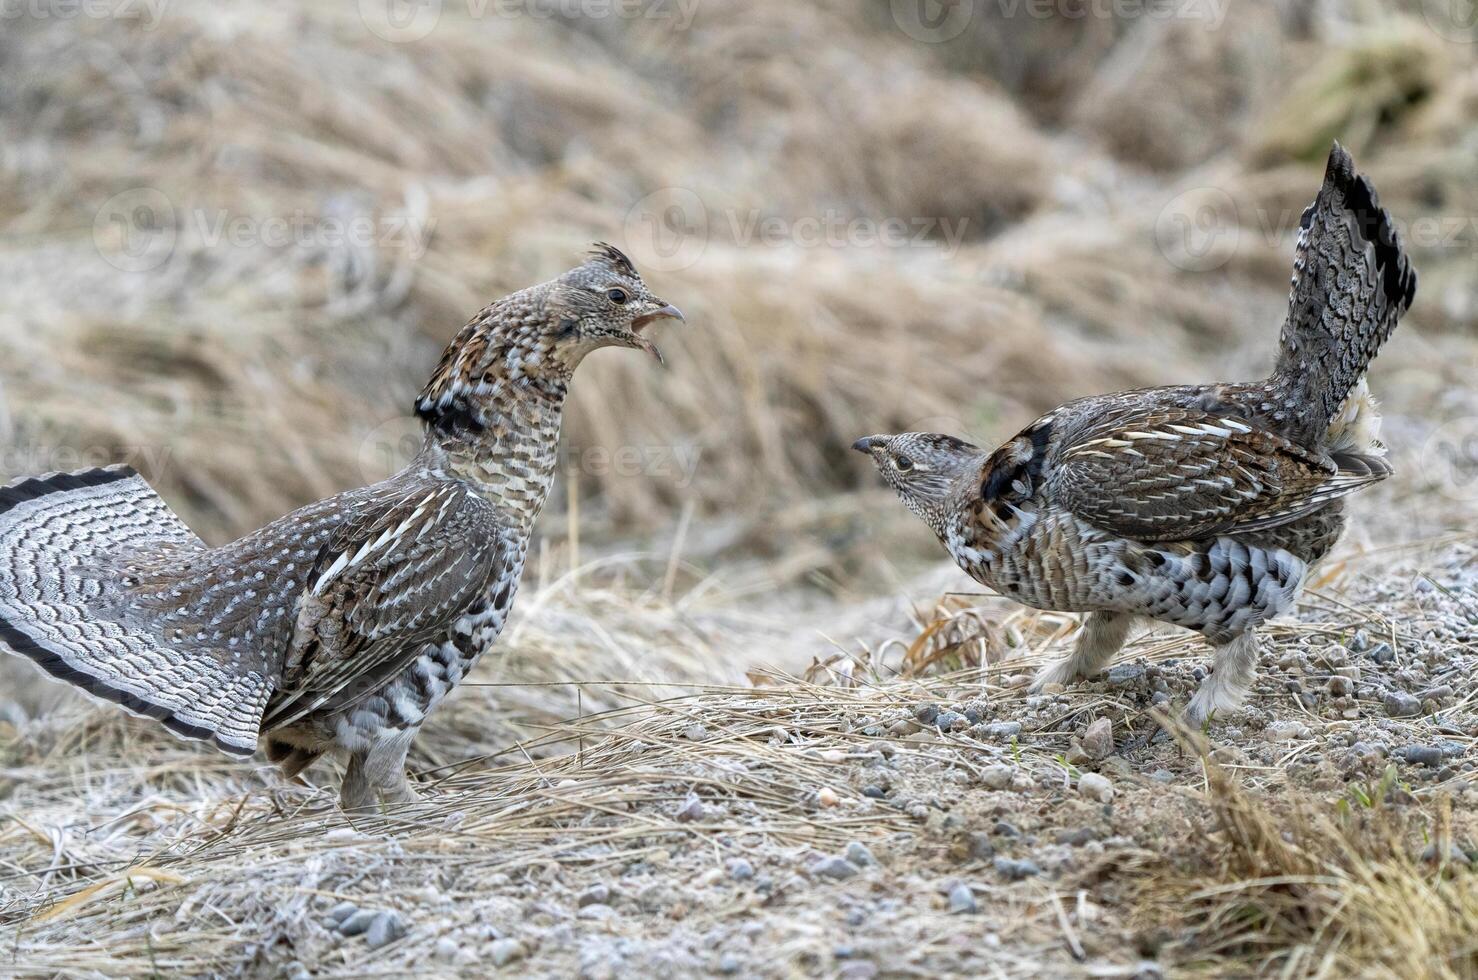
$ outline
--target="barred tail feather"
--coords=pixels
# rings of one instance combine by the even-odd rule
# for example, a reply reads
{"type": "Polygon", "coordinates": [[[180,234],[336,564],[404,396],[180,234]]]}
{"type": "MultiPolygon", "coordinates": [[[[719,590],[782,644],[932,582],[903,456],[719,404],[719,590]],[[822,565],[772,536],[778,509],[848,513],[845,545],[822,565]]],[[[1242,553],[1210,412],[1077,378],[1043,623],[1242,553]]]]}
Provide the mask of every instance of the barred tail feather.
{"type": "Polygon", "coordinates": [[[1290,404],[1304,406],[1291,426],[1295,440],[1309,444],[1321,437],[1413,301],[1418,282],[1389,213],[1382,209],[1372,183],[1357,171],[1349,154],[1336,142],[1329,156],[1323,186],[1301,218],[1287,317],[1282,330],[1279,357],[1272,380],[1290,404]]]}
{"type": "Polygon", "coordinates": [[[196,550],[204,546],[136,472],[126,466],[23,479],[0,489],[0,647],[28,658],[49,674],[95,698],[116,704],[133,714],[153,719],[183,738],[208,742],[228,753],[245,757],[255,752],[259,722],[272,688],[262,675],[237,669],[230,659],[172,649],[154,634],[105,614],[109,581],[95,572],[107,566],[110,556],[135,546],[164,544],[196,550]]]}

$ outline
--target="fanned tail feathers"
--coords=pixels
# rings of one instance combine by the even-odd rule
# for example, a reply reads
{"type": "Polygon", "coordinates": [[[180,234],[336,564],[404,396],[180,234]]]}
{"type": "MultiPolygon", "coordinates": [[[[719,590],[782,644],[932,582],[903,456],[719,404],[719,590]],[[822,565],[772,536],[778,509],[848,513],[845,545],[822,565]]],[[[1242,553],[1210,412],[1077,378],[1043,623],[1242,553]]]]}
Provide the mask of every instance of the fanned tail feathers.
{"type": "Polygon", "coordinates": [[[108,606],[108,558],[128,548],[165,544],[194,550],[204,546],[136,472],[126,466],[23,479],[0,489],[0,646],[30,659],[49,674],[94,697],[160,722],[180,737],[208,742],[230,754],[245,756],[255,752],[260,717],[271,692],[271,684],[257,672],[241,670],[229,657],[184,653],[149,632],[99,613],[108,606]]]}
{"type": "Polygon", "coordinates": [[[1402,247],[1396,228],[1368,179],[1357,172],[1349,154],[1336,142],[1329,156],[1323,186],[1301,218],[1288,311],[1273,380],[1291,406],[1290,429],[1296,441],[1309,444],[1321,437],[1415,297],[1417,278],[1402,247]]]}

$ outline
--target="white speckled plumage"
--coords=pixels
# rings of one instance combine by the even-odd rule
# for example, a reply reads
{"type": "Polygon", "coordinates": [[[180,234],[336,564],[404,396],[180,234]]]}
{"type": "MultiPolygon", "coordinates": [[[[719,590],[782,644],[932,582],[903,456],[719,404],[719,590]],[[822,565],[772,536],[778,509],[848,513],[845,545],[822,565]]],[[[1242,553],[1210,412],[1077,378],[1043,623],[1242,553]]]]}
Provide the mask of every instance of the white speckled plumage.
{"type": "Polygon", "coordinates": [[[1079,399],[1046,413],[993,453],[941,434],[919,433],[869,437],[857,442],[909,508],[931,526],[961,567],[981,582],[1033,607],[1089,613],[1076,652],[1038,675],[1036,689],[1098,673],[1121,646],[1135,617],[1143,617],[1199,631],[1217,650],[1215,671],[1187,707],[1193,722],[1240,703],[1253,682],[1257,627],[1292,607],[1307,572],[1332,549],[1344,527],[1343,497],[1390,474],[1378,436],[1379,416],[1363,375],[1413,299],[1417,283],[1387,212],[1339,145],[1330,154],[1323,187],[1301,221],[1288,316],[1282,331],[1277,366],[1269,379],[1245,383],[1151,388],[1079,399]]]}
{"type": "Polygon", "coordinates": [[[235,755],[250,755],[263,740],[269,757],[294,775],[327,751],[348,755],[342,797],[347,808],[412,798],[403,767],[406,751],[425,717],[452,691],[499,634],[515,596],[531,530],[553,480],[564,400],[572,373],[589,352],[609,345],[656,351],[640,331],[653,320],[681,314],[651,294],[625,255],[602,244],[589,261],[553,281],[514,294],[487,307],[457,335],[416,404],[427,434],[417,459],[386,481],[317,501],[219,549],[206,548],[136,473],[121,468],[22,480],[0,491],[0,641],[60,679],[235,755]]]}

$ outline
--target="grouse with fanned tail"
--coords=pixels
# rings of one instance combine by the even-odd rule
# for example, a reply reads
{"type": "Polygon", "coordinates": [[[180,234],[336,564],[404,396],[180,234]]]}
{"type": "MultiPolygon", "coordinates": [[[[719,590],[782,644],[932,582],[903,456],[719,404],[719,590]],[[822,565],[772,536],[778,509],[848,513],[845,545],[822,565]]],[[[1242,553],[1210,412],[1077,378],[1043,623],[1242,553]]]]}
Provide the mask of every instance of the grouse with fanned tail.
{"type": "Polygon", "coordinates": [[[425,429],[423,448],[405,469],[383,482],[314,503],[222,548],[207,548],[136,472],[122,467],[25,479],[0,490],[0,642],[84,691],[235,755],[248,757],[263,741],[269,758],[294,775],[328,751],[348,755],[341,802],[350,808],[414,798],[403,767],[407,749],[423,721],[496,639],[513,602],[533,525],[553,478],[562,412],[571,375],[587,353],[614,345],[658,352],[642,331],[657,318],[682,318],[677,310],[652,294],[624,254],[601,244],[587,262],[554,280],[508,296],[484,309],[455,338],[415,405],[425,429]]]}

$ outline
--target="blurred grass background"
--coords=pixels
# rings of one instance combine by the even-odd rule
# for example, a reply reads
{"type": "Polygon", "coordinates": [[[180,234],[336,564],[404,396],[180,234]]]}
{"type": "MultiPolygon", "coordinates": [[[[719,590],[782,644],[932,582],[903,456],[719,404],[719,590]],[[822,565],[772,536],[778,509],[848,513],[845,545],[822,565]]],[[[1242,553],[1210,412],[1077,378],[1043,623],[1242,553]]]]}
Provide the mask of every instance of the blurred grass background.
{"type": "MultiPolygon", "coordinates": [[[[1478,245],[1478,46],[1458,2],[1093,3],[987,0],[722,4],[707,0],[250,4],[125,0],[89,7],[40,3],[5,9],[0,96],[0,478],[127,458],[211,542],[228,540],[312,499],[388,475],[417,442],[408,406],[445,342],[486,301],[572,266],[592,239],[628,249],[656,291],[688,312],[689,327],[663,331],[670,369],[607,352],[581,371],[567,430],[569,470],[551,510],[566,509],[573,486],[586,541],[669,537],[685,512],[692,546],[777,554],[817,528],[842,550],[876,532],[844,503],[874,481],[847,446],[861,433],[930,426],[992,443],[1065,398],[1122,386],[1239,377],[1267,368],[1283,310],[1298,214],[1315,192],[1331,138],[1345,142],[1400,220],[1421,279],[1419,300],[1375,372],[1399,458],[1445,418],[1473,416],[1478,245]]],[[[905,533],[897,541],[932,556],[928,535],[905,533]]],[[[546,537],[562,540],[569,522],[545,520],[546,537]]]]}

